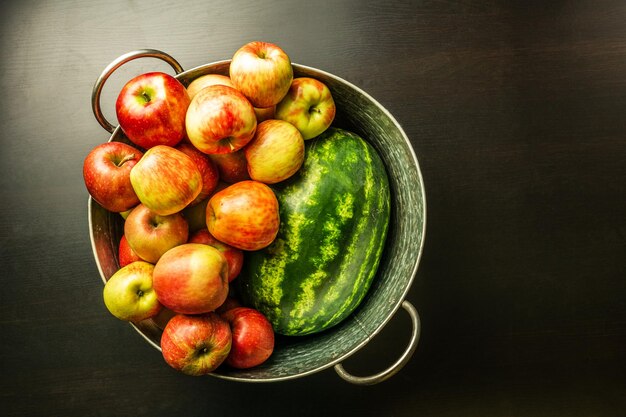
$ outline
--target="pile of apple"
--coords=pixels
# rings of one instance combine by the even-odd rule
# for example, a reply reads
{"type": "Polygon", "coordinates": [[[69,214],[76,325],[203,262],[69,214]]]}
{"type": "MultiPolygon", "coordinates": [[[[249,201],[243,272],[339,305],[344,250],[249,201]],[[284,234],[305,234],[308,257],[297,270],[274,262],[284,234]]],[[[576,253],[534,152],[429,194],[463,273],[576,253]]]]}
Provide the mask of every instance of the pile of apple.
{"type": "Polygon", "coordinates": [[[84,160],[83,175],[86,187],[92,198],[105,209],[120,214],[125,221],[119,247],[119,268],[104,285],[103,296],[106,307],[118,319],[131,322],[153,319],[163,330],[160,343],[164,359],[173,368],[190,375],[205,375],[223,364],[240,369],[258,366],[270,357],[274,349],[274,332],[267,318],[254,308],[242,306],[233,294],[230,284],[241,272],[245,252],[266,248],[276,237],[280,223],[278,202],[269,185],[284,181],[299,170],[304,160],[304,141],[316,137],[330,126],[335,116],[335,103],[327,86],[318,80],[307,77],[294,78],[292,64],[287,54],[274,43],[251,42],[238,49],[230,62],[229,75],[207,74],[194,79],[187,87],[167,73],[149,72],[131,79],[121,90],[116,101],[116,116],[128,142],[110,141],[94,147],[84,160]]]}

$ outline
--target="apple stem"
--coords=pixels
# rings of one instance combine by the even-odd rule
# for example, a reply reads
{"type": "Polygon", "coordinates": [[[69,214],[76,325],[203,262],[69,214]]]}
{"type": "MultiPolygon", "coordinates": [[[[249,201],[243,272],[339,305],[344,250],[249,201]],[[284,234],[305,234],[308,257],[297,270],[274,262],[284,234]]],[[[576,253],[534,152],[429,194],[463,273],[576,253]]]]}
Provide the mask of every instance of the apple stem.
{"type": "Polygon", "coordinates": [[[132,154],[127,155],[119,161],[116,165],[119,167],[120,167],[125,163],[135,158],[135,154],[134,153],[132,154]]]}

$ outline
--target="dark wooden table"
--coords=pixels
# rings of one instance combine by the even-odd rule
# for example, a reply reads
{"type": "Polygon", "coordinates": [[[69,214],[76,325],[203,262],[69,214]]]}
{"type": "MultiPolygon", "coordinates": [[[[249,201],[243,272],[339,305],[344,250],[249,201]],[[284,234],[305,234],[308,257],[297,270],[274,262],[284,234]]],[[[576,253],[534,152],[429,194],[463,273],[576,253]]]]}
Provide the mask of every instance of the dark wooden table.
{"type": "MultiPolygon", "coordinates": [[[[626,405],[626,6],[623,1],[283,1],[231,2],[113,1],[8,1],[0,5],[2,64],[1,68],[0,231],[0,414],[4,416],[340,416],[623,416],[626,405]],[[330,71],[363,88],[389,109],[403,126],[417,153],[427,189],[428,221],[424,256],[408,297],[422,315],[423,338],[409,364],[390,380],[371,387],[352,386],[330,370],[292,381],[272,384],[243,384],[211,378],[189,378],[167,367],[159,354],[130,327],[108,315],[102,300],[102,286],[89,244],[86,193],[81,174],[83,157],[109,136],[97,123],[90,108],[91,87],[106,65],[121,54],[140,48],[158,48],[173,55],[186,69],[230,57],[238,47],[253,39],[279,43],[295,62],[330,71]]],[[[402,352],[409,337],[410,321],[401,310],[376,338],[343,364],[354,374],[368,375],[387,367],[402,352]]],[[[106,115],[112,119],[116,91],[131,75],[150,70],[168,70],[167,65],[148,58],[119,70],[106,85],[102,100],[106,115]]]]}

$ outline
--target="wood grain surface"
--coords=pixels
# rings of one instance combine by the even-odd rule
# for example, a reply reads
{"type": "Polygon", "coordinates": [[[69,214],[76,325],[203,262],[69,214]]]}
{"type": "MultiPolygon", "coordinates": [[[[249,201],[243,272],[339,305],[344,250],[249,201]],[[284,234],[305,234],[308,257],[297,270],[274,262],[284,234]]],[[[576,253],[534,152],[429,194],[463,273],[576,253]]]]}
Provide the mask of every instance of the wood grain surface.
{"type": "MultiPolygon", "coordinates": [[[[0,119],[1,133],[0,166],[0,414],[4,416],[346,416],[622,416],[626,406],[626,2],[614,0],[488,1],[304,1],[274,0],[261,2],[83,1],[4,1],[0,6],[0,119]],[[135,49],[156,48],[173,55],[186,69],[230,57],[238,47],[251,40],[266,40],[282,45],[294,62],[326,70],[353,82],[381,102],[403,126],[418,156],[427,192],[427,231],[423,258],[407,299],[419,309],[423,327],[421,341],[409,364],[388,381],[371,387],[357,387],[340,379],[332,369],[285,383],[248,384],[179,375],[132,328],[112,317],[104,308],[101,283],[89,243],[86,192],[82,178],[82,161],[89,151],[110,136],[96,122],[90,106],[91,89],[102,69],[118,56],[135,49]]],[[[410,320],[401,310],[377,337],[343,364],[353,374],[368,375],[386,368],[401,354],[410,335],[410,320]]],[[[102,98],[103,113],[114,122],[114,102],[118,89],[133,75],[150,70],[172,71],[163,62],[147,59],[124,66],[107,81],[102,98]]]]}

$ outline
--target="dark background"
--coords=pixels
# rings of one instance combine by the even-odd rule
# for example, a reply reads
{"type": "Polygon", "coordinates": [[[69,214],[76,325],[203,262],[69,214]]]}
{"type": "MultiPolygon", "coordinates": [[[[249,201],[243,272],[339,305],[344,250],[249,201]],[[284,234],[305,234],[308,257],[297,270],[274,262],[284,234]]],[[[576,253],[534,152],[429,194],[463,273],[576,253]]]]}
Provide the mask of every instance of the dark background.
{"type": "MultiPolygon", "coordinates": [[[[125,1],[8,1],[0,5],[0,123],[1,129],[0,170],[0,414],[7,416],[199,416],[203,415],[242,416],[622,416],[626,407],[626,3],[622,1],[233,1],[225,2],[125,1]],[[418,156],[427,191],[428,219],[425,247],[420,267],[407,298],[419,309],[423,324],[422,339],[410,363],[389,381],[370,387],[357,387],[341,380],[332,369],[293,381],[269,384],[236,383],[209,377],[191,378],[175,372],[130,326],[113,318],[103,306],[101,283],[89,243],[86,193],[81,174],[83,157],[110,136],[97,124],[90,107],[91,88],[104,67],[119,55],[140,48],[157,48],[174,56],[186,69],[231,57],[235,50],[250,40],[265,40],[282,45],[294,62],[320,68],[340,76],[365,89],[392,112],[404,128],[418,156]]],[[[343,364],[353,374],[366,375],[383,370],[403,352],[411,330],[408,316],[400,310],[380,335],[343,364]]],[[[144,59],[119,69],[105,86],[102,101],[106,116],[114,120],[114,98],[124,82],[143,71],[171,69],[158,60],[144,59]]]]}

